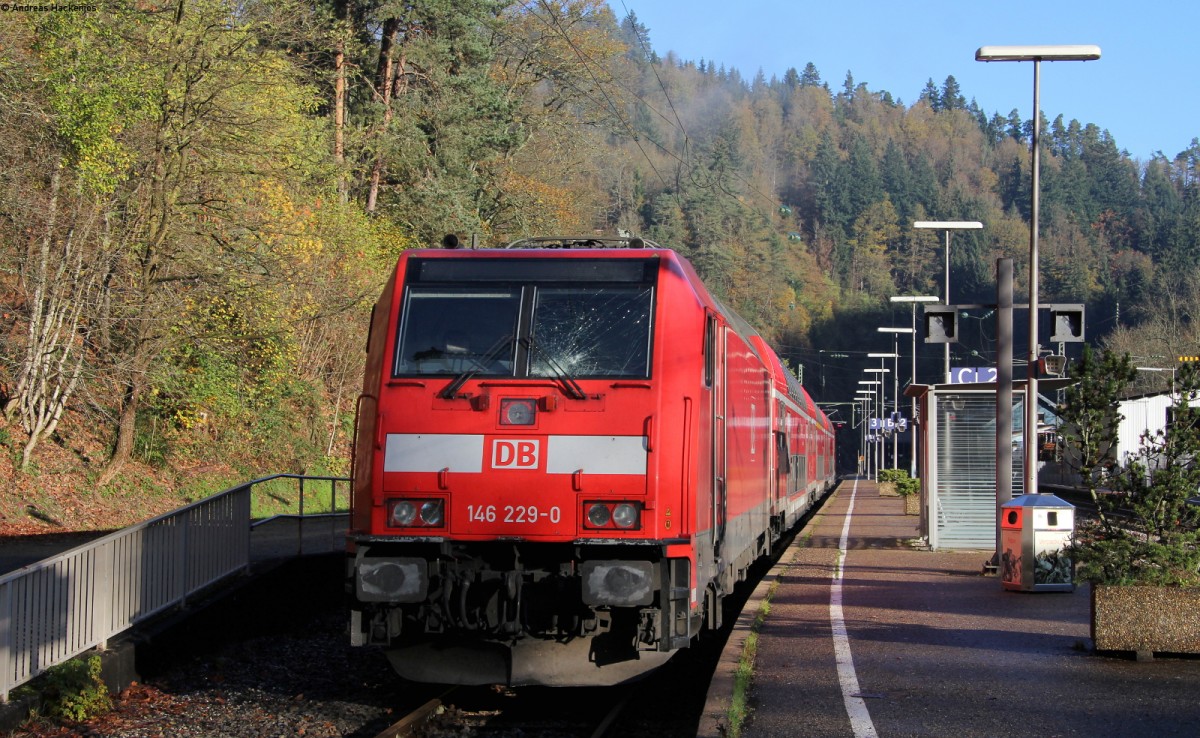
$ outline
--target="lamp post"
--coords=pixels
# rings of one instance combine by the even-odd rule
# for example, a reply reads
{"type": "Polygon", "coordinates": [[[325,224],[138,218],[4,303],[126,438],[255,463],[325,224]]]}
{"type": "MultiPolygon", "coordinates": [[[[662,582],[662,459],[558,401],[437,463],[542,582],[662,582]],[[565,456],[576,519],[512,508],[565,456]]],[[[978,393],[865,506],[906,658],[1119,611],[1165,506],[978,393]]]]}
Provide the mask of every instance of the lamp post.
{"type": "MultiPolygon", "coordinates": [[[[910,303],[912,324],[911,329],[912,337],[911,384],[916,384],[916,337],[917,333],[916,326],[915,310],[918,303],[936,303],[939,299],[935,296],[918,295],[914,296],[892,296],[889,300],[893,303],[910,303]]],[[[917,413],[917,398],[913,396],[911,406],[911,418],[913,426],[912,431],[913,435],[912,452],[910,463],[910,477],[917,478],[917,452],[918,448],[917,437],[918,436],[916,419],[917,413]]]]}
{"type": "Polygon", "coordinates": [[[855,424],[853,427],[859,429],[859,439],[860,445],[857,457],[857,474],[862,475],[864,471],[863,467],[864,457],[862,450],[865,446],[865,437],[866,433],[865,424],[866,412],[865,399],[859,391],[855,393],[853,400],[856,408],[862,417],[862,422],[855,424]]]}
{"type": "Polygon", "coordinates": [[[870,458],[867,454],[867,442],[869,429],[867,419],[870,414],[869,406],[872,398],[875,393],[873,390],[865,389],[861,389],[856,392],[858,401],[862,403],[862,413],[863,417],[860,449],[861,447],[860,460],[861,463],[860,472],[869,479],[869,464],[870,458]]]}
{"type": "MultiPolygon", "coordinates": [[[[878,417],[880,403],[882,402],[882,380],[859,380],[858,384],[867,386],[871,391],[872,396],[868,404],[871,410],[873,420],[878,417]]],[[[867,458],[869,467],[873,456],[877,456],[876,450],[874,446],[878,440],[876,433],[868,433],[868,441],[873,445],[867,458]]],[[[877,477],[879,466],[878,459],[874,458],[877,477]]]]}
{"type": "MultiPolygon", "coordinates": [[[[868,358],[880,358],[880,367],[876,369],[869,368],[864,371],[871,373],[885,374],[892,371],[884,367],[884,360],[888,358],[896,359],[898,354],[894,352],[890,353],[868,353],[868,358]]],[[[881,383],[880,422],[880,431],[884,431],[884,426],[883,415],[886,411],[886,386],[885,377],[880,377],[881,383]]],[[[881,444],[879,454],[879,467],[882,468],[884,457],[884,451],[881,438],[881,444]]],[[[893,455],[893,466],[895,466],[895,455],[893,455]]],[[[893,400],[894,410],[896,401],[894,396],[893,400]]]]}
{"type": "MultiPolygon", "coordinates": [[[[894,385],[893,406],[893,415],[898,414],[899,389],[898,364],[899,355],[898,346],[898,334],[913,334],[915,339],[915,328],[893,327],[880,327],[876,330],[882,333],[893,333],[893,355],[894,359],[893,372],[894,385]]],[[[893,433],[893,468],[898,468],[898,444],[899,430],[893,433]]],[[[914,348],[914,363],[915,361],[915,346],[914,348]]],[[[915,437],[915,423],[913,432],[915,437]]]]}
{"type": "Polygon", "coordinates": [[[1038,301],[1039,277],[1038,254],[1040,163],[1040,62],[1045,61],[1079,61],[1098,60],[1101,55],[1100,47],[1095,45],[1035,45],[1031,46],[983,46],[978,49],[975,56],[976,61],[1032,61],[1034,66],[1031,152],[1032,162],[1029,285],[1029,344],[1027,356],[1027,378],[1023,435],[1024,470],[1023,491],[1027,494],[1037,493],[1037,459],[1035,450],[1037,437],[1038,367],[1039,342],[1038,337],[1038,301]]]}
{"type": "Polygon", "coordinates": [[[879,422],[878,430],[882,432],[883,428],[883,415],[886,410],[886,377],[878,376],[889,372],[889,370],[882,368],[868,368],[863,371],[871,376],[871,379],[876,380],[876,384],[879,385],[876,407],[876,411],[879,422]]]}
{"type": "MultiPolygon", "coordinates": [[[[952,230],[973,230],[982,228],[982,223],[977,221],[915,221],[913,227],[919,229],[937,229],[945,231],[944,263],[944,292],[943,296],[944,304],[950,305],[950,234],[952,230]]],[[[950,346],[948,342],[944,346],[944,383],[950,383],[950,346]]]]}

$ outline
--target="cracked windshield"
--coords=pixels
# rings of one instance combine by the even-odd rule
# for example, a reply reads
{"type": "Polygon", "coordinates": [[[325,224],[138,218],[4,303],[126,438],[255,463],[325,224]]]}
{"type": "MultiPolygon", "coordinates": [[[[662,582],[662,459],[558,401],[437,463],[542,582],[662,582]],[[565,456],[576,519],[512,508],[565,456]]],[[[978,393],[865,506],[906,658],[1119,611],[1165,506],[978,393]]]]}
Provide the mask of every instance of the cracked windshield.
{"type": "Polygon", "coordinates": [[[598,376],[648,377],[651,289],[642,287],[631,288],[539,289],[534,316],[533,339],[529,371],[530,376],[559,376],[579,377],[598,376]]]}
{"type": "Polygon", "coordinates": [[[587,285],[575,287],[461,288],[411,286],[407,292],[394,374],[398,375],[457,375],[466,371],[485,376],[543,377],[648,377],[653,288],[646,286],[606,286],[587,285]],[[527,328],[521,322],[521,306],[527,290],[532,292],[533,317],[527,328]]]}

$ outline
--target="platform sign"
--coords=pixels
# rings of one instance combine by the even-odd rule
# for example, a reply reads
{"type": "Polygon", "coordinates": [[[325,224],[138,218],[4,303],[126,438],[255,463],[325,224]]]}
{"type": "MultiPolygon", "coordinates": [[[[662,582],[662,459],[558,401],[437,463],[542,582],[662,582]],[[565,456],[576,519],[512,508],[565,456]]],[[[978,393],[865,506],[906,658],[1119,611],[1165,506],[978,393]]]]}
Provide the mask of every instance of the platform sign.
{"type": "Polygon", "coordinates": [[[960,367],[956,368],[952,368],[950,374],[950,380],[952,384],[987,383],[992,383],[996,382],[998,373],[996,367],[960,367]]]}

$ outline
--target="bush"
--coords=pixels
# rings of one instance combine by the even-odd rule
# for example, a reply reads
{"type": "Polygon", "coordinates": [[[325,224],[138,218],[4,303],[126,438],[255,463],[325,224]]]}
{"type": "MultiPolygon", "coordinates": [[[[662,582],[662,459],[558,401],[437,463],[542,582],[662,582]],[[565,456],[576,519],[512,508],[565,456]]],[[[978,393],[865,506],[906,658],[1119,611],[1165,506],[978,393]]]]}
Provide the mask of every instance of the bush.
{"type": "Polygon", "coordinates": [[[85,659],[75,658],[49,669],[45,674],[42,694],[46,714],[51,717],[76,721],[83,721],[112,709],[112,700],[107,688],[101,678],[101,660],[97,654],[85,659]]]}
{"type": "Polygon", "coordinates": [[[1101,584],[1127,584],[1200,586],[1200,507],[1191,503],[1200,484],[1200,468],[1194,462],[1200,455],[1200,408],[1191,405],[1200,393],[1200,375],[1192,365],[1183,365],[1178,373],[1170,423],[1164,429],[1144,434],[1140,448],[1123,466],[1115,465],[1106,479],[1108,489],[1102,494],[1092,470],[1103,462],[1115,433],[1107,428],[1120,421],[1114,399],[1134,375],[1128,354],[1121,361],[1108,356],[1101,361],[1083,361],[1078,370],[1080,383],[1068,390],[1063,416],[1073,424],[1065,437],[1080,454],[1080,472],[1098,509],[1097,517],[1079,523],[1070,551],[1078,567],[1078,579],[1101,584]],[[1111,388],[1109,409],[1098,402],[1097,386],[1111,388]],[[1100,439],[1090,446],[1089,439],[1100,439]]]}
{"type": "Polygon", "coordinates": [[[920,488],[920,479],[910,477],[907,471],[902,469],[881,469],[878,474],[878,481],[882,483],[893,483],[897,493],[902,496],[917,494],[920,488]]]}

